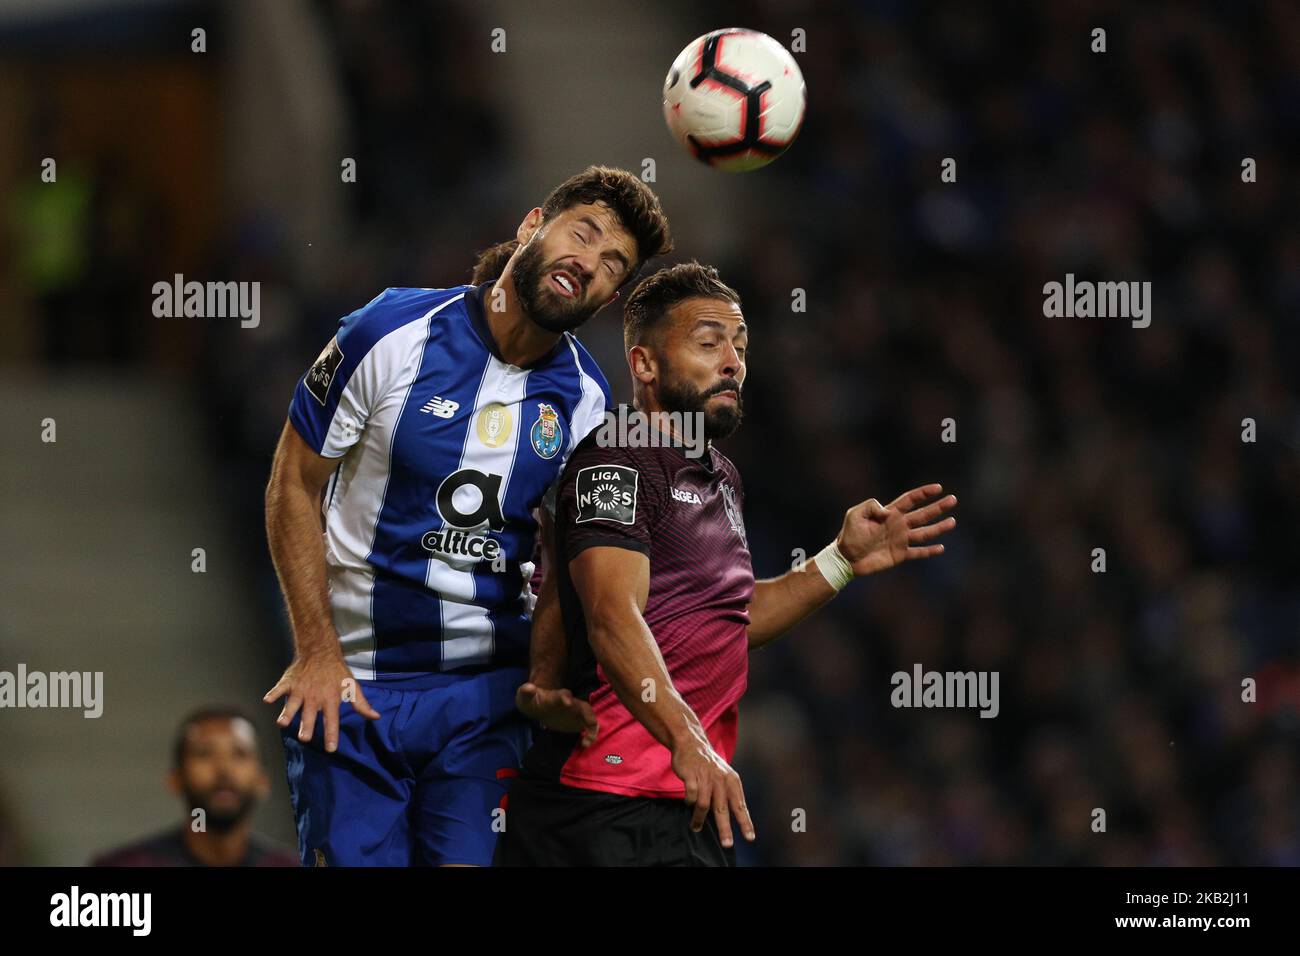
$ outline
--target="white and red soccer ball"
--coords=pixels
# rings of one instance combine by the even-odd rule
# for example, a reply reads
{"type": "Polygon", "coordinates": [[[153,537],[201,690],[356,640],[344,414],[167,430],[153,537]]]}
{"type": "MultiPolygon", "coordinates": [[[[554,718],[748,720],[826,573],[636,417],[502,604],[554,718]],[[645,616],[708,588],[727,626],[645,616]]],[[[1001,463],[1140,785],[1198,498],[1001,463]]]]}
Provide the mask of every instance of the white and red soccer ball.
{"type": "Polygon", "coordinates": [[[724,171],[746,171],[765,166],[787,149],[798,134],[806,109],[806,89],[799,67],[790,52],[770,36],[753,30],[730,28],[711,32],[694,40],[676,58],[664,83],[663,108],[668,127],[683,149],[699,160],[724,171]]]}

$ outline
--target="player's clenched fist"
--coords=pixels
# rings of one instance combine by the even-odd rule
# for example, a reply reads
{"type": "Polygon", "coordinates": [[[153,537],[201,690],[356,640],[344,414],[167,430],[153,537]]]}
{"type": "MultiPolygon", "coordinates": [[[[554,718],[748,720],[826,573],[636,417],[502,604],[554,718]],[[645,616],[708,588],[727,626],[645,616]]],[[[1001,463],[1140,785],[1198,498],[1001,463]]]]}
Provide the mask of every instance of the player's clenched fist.
{"type": "Polygon", "coordinates": [[[318,714],[324,714],[325,748],[329,753],[337,750],[340,704],[346,698],[357,712],[370,719],[378,719],[380,715],[369,704],[351,671],[339,655],[320,655],[306,658],[295,658],[277,683],[263,698],[265,703],[272,703],[287,695],[288,699],[277,720],[278,726],[287,727],[301,708],[301,716],[298,739],[305,743],[311,740],[318,714]]]}
{"type": "Polygon", "coordinates": [[[722,846],[730,848],[734,843],[731,827],[731,816],[734,815],[745,838],[752,842],[755,838],[754,828],[747,808],[739,775],[713,748],[701,733],[690,734],[681,744],[672,747],[672,771],[684,782],[686,803],[694,808],[691,824],[692,831],[699,832],[709,813],[713,813],[722,846]]]}

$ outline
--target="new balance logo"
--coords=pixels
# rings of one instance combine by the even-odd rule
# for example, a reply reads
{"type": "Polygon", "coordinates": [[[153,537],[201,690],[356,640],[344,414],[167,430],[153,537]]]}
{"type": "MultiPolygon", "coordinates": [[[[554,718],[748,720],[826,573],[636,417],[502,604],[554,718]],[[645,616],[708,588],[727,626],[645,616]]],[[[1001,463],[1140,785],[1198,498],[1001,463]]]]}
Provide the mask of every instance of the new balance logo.
{"type": "Polygon", "coordinates": [[[451,418],[460,407],[458,402],[436,396],[419,409],[423,413],[431,413],[439,417],[447,419],[451,418]]]}

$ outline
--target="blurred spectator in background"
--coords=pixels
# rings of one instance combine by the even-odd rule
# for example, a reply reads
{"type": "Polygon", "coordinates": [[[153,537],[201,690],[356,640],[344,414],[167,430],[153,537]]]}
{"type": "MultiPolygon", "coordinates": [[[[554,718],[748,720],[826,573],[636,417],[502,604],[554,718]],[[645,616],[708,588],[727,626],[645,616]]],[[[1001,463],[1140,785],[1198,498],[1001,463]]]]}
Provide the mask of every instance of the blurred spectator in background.
{"type": "Polygon", "coordinates": [[[157,834],[101,855],[92,861],[92,866],[214,866],[287,867],[298,866],[294,853],[268,843],[251,832],[251,820],[258,803],[265,798],[271,786],[262,762],[256,730],[249,719],[233,708],[215,707],[194,712],[181,724],[175,743],[173,768],[168,777],[169,789],[182,798],[189,812],[188,820],[157,834]]]}

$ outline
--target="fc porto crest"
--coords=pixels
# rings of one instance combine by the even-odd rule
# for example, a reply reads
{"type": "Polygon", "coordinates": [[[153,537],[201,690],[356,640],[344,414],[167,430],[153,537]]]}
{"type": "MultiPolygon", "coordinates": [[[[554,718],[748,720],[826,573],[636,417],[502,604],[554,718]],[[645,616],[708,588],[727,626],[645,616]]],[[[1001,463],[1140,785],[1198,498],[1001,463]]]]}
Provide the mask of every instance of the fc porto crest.
{"type": "Polygon", "coordinates": [[[557,454],[563,443],[563,430],[555,409],[548,403],[539,403],[539,417],[532,427],[530,435],[532,446],[537,454],[544,459],[550,459],[557,454]]]}

